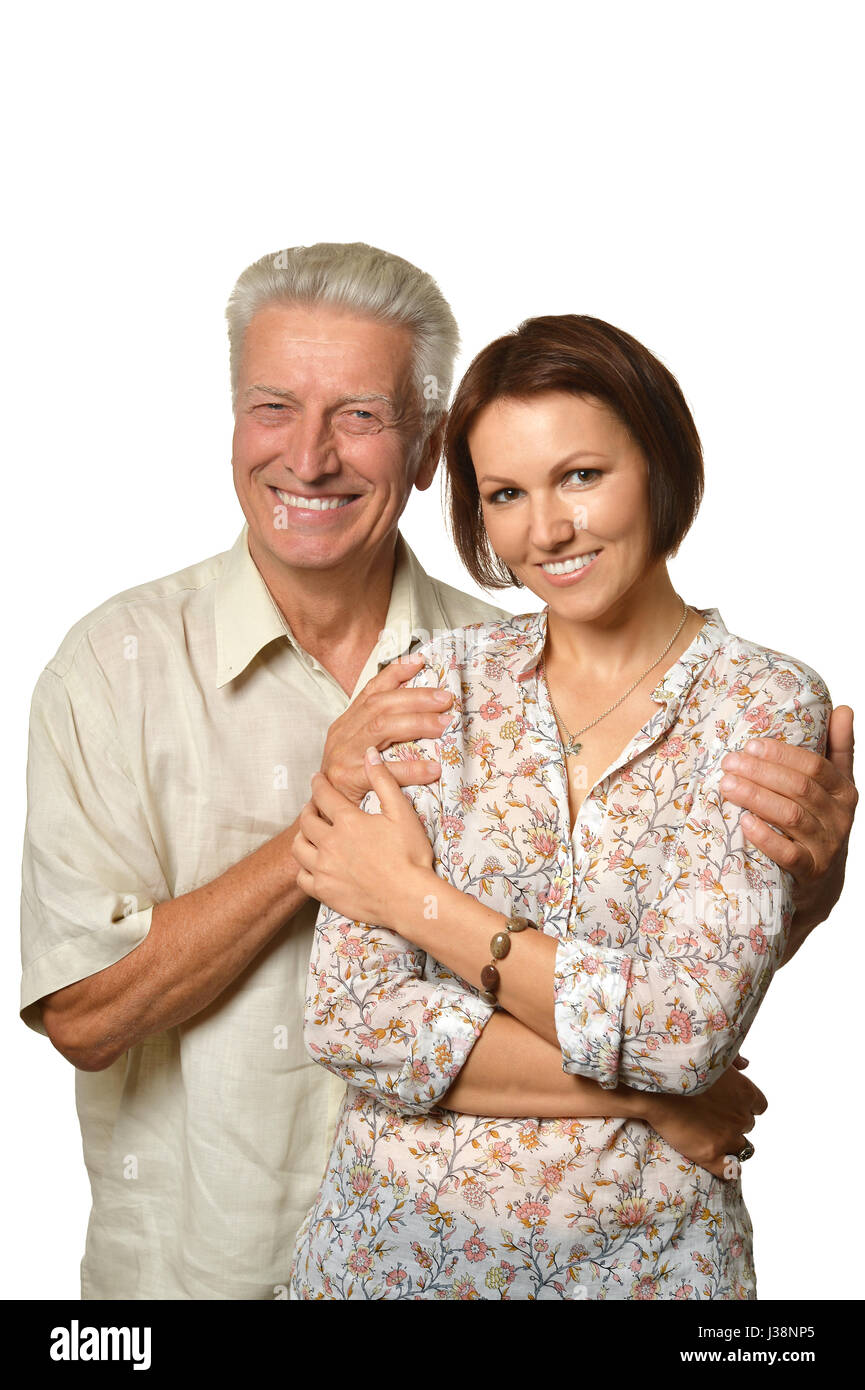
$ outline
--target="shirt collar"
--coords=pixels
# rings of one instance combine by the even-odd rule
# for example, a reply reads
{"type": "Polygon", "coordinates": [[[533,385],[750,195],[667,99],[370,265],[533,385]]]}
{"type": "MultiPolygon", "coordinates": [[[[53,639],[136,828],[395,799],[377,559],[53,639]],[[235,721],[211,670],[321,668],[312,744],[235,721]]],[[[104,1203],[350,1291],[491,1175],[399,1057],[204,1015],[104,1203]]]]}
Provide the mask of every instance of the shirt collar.
{"type": "MultiPolygon", "coordinates": [[[[729,635],[718,608],[697,610],[704,618],[703,626],[673,666],[666,671],[652,692],[651,698],[665,707],[668,721],[675,716],[700,671],[729,635]]],[[[490,632],[489,641],[484,644],[484,653],[501,656],[517,680],[524,681],[534,674],[541,657],[547,633],[548,606],[535,613],[521,615],[503,622],[490,632]]]]}
{"type": "MultiPolygon", "coordinates": [[[[284,636],[300,653],[301,647],[282,618],[260,572],[251,557],[248,546],[248,523],[244,523],[240,533],[226,556],[216,584],[215,603],[215,626],[217,659],[216,687],[220,688],[241,674],[259,652],[272,641],[284,636]]],[[[387,617],[375,653],[378,668],[408,650],[414,640],[427,641],[445,623],[436,601],[433,585],[399,530],[397,534],[394,574],[387,617]]]]}

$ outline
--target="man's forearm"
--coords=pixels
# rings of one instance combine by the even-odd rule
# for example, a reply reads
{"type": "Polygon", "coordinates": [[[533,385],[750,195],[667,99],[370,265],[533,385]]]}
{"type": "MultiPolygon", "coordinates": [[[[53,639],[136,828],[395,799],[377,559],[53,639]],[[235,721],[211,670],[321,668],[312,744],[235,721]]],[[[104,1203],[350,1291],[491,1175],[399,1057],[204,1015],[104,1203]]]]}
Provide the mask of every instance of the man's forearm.
{"type": "Polygon", "coordinates": [[[76,1066],[85,1070],[101,1070],[142,1039],[176,1026],[200,1012],[221,994],[309,898],[297,885],[298,866],[290,850],[297,828],[297,821],[206,885],[154,907],[149,934],[132,952],[106,969],[43,998],[43,1022],[54,1044],[76,1066]]]}
{"type": "Polygon", "coordinates": [[[605,1089],[593,1080],[563,1072],[561,1051],[518,1020],[500,1009],[489,1019],[440,1106],[463,1114],[507,1118],[557,1118],[604,1117],[647,1118],[653,1095],[621,1085],[614,1089],[605,1089]]]}

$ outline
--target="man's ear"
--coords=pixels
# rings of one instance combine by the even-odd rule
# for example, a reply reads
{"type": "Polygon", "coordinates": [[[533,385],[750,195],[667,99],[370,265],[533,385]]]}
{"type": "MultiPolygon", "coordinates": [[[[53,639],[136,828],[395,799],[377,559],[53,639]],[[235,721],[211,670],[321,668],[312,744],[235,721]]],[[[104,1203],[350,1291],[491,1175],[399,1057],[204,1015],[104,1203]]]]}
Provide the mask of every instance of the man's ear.
{"type": "Polygon", "coordinates": [[[429,488],[434,478],[440,458],[442,450],[447,421],[446,412],[434,427],[424,445],[421,459],[415,479],[415,487],[422,491],[429,488]]]}

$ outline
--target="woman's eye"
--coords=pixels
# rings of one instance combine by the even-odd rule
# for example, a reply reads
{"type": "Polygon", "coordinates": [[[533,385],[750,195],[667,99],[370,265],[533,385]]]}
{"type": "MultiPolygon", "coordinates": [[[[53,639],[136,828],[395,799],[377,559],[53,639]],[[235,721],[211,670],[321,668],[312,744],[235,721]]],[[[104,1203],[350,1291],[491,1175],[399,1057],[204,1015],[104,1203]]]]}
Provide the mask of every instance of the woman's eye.
{"type": "Polygon", "coordinates": [[[590,475],[590,477],[580,477],[579,481],[583,482],[590,481],[592,477],[600,476],[600,470],[585,468],[570,470],[566,477],[572,477],[580,475],[590,475]]]}
{"type": "MultiPolygon", "coordinates": [[[[520,489],[514,488],[503,488],[490,495],[489,502],[494,504],[506,494],[511,494],[515,495],[519,493],[520,489]]],[[[511,500],[511,498],[507,496],[506,500],[511,500]]]]}

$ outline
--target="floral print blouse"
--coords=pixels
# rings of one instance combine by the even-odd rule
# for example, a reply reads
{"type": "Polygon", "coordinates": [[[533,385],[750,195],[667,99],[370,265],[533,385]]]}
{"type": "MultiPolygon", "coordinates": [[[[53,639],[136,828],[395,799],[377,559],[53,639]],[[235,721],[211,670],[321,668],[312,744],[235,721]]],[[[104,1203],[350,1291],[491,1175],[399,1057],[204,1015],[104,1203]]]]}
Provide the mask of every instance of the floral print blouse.
{"type": "MultiPolygon", "coordinates": [[[[659,709],[585,796],[572,836],[563,748],[540,669],[547,609],[449,632],[419,648],[428,663],[408,684],[447,688],[454,694],[453,721],[439,739],[392,746],[383,757],[435,756],[443,767],[438,784],[405,789],[431,838],[436,874],[503,913],[523,912],[555,939],[555,1020],[564,1070],[613,1086],[695,1095],[709,1087],[735,1058],[785,948],[792,915],[792,877],[745,840],[739,807],[722,799],[720,759],[755,736],[771,736],[823,752],[831,703],[824,681],[802,662],[729,634],[717,609],[699,610],[705,621],[697,637],[651,693],[659,709]]],[[[739,1178],[723,1180],[680,1155],[643,1120],[619,1118],[505,1119],[459,1115],[439,1105],[493,1011],[478,990],[389,929],[351,921],[322,905],[312,952],[303,1032],[312,1056],[347,1082],[347,1092],[318,1196],[297,1235],[289,1294],[294,1299],[755,1299],[752,1229],[739,1178]]],[[[378,797],[369,791],[362,809],[379,814],[378,797]]]]}

